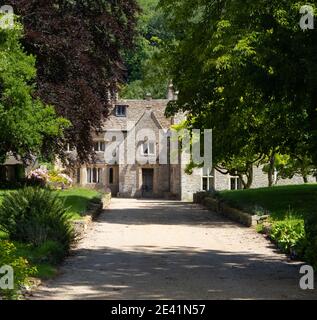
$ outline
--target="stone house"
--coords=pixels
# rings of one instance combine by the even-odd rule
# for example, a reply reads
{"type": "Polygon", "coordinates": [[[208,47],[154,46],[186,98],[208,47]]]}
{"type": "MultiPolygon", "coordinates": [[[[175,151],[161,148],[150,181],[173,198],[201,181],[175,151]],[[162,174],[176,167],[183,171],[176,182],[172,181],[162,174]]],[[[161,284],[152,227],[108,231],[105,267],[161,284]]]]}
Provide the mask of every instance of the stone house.
{"type": "Polygon", "coordinates": [[[0,185],[12,184],[22,182],[31,169],[37,165],[37,163],[35,159],[34,163],[30,163],[26,165],[19,159],[18,159],[11,154],[8,154],[6,160],[3,164],[0,165],[0,185]]]}
{"type": "MultiPolygon", "coordinates": [[[[231,190],[243,188],[239,178],[221,174],[215,170],[205,170],[197,167],[190,175],[185,172],[187,165],[185,159],[189,156],[179,152],[177,156],[179,160],[178,164],[172,164],[169,160],[163,164],[159,161],[160,147],[160,130],[168,130],[174,125],[179,123],[185,118],[182,114],[167,119],[164,114],[168,102],[176,98],[171,85],[166,99],[154,100],[149,96],[143,100],[124,100],[116,99],[111,108],[109,117],[105,120],[101,131],[94,134],[94,141],[95,159],[89,164],[75,169],[72,175],[75,182],[79,185],[87,187],[110,190],[114,196],[140,198],[144,197],[155,198],[178,199],[185,201],[192,201],[194,192],[213,189],[220,190],[231,190]],[[130,127],[134,127],[135,134],[139,139],[134,140],[135,148],[127,143],[130,127]],[[108,162],[106,154],[111,155],[113,159],[108,162]],[[151,137],[144,131],[149,129],[152,133],[151,137]],[[140,161],[129,161],[136,156],[140,161]]],[[[266,187],[268,183],[267,175],[263,173],[262,169],[255,166],[253,188],[266,187]]],[[[298,176],[290,180],[282,180],[277,184],[303,184],[303,178],[298,176]]],[[[171,148],[167,143],[167,158],[170,159],[171,148]]],[[[310,178],[310,182],[316,182],[316,178],[310,178]]]]}

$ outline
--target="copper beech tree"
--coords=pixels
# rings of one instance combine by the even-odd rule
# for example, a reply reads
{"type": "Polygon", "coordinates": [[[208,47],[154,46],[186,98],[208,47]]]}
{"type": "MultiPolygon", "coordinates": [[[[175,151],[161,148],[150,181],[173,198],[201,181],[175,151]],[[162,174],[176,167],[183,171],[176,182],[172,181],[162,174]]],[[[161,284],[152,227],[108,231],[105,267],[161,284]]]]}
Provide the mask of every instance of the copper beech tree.
{"type": "Polygon", "coordinates": [[[82,162],[87,161],[92,153],[92,129],[97,130],[101,127],[102,119],[107,116],[109,104],[109,93],[115,92],[117,85],[125,78],[125,69],[122,58],[123,53],[133,45],[137,15],[139,10],[135,0],[21,0],[7,0],[6,4],[13,6],[15,14],[19,15],[24,28],[24,38],[22,42],[27,52],[36,56],[37,77],[35,95],[46,103],[54,106],[58,114],[71,121],[71,127],[66,131],[64,140],[49,141],[45,144],[48,149],[54,149],[54,153],[65,159],[65,145],[68,144],[72,147],[76,147],[78,154],[78,160],[82,162]]]}

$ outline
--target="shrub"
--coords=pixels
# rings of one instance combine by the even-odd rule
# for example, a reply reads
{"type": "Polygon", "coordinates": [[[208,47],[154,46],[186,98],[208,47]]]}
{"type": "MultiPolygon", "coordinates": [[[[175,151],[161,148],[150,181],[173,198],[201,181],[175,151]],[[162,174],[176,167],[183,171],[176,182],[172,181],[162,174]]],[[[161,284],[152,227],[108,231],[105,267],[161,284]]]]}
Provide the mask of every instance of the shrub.
{"type": "Polygon", "coordinates": [[[256,229],[257,232],[260,233],[264,233],[265,231],[264,225],[261,223],[262,224],[257,224],[256,229]]]}
{"type": "Polygon", "coordinates": [[[39,246],[48,241],[55,241],[61,244],[66,252],[74,239],[74,232],[70,223],[67,210],[56,194],[49,190],[36,187],[27,187],[16,191],[9,193],[4,199],[0,208],[0,229],[8,233],[10,240],[19,241],[25,243],[29,243],[35,246],[39,246]]]}
{"type": "Polygon", "coordinates": [[[48,176],[48,184],[54,187],[72,186],[73,181],[69,176],[63,173],[54,170],[50,170],[48,176]]]}
{"type": "Polygon", "coordinates": [[[36,269],[29,266],[27,260],[16,255],[16,250],[15,246],[11,243],[7,241],[0,241],[0,267],[7,265],[12,267],[14,271],[14,290],[5,290],[0,288],[0,295],[5,299],[14,299],[18,298],[20,289],[22,285],[28,285],[28,277],[32,275],[36,272],[36,269]]]}
{"type": "Polygon", "coordinates": [[[28,173],[26,183],[29,186],[38,186],[43,187],[46,185],[48,178],[48,173],[46,169],[38,168],[28,173]]]}
{"type": "Polygon", "coordinates": [[[290,253],[294,256],[299,257],[303,255],[306,245],[307,245],[306,240],[306,236],[304,224],[304,221],[301,219],[291,217],[287,217],[284,221],[273,221],[272,226],[270,233],[270,238],[277,243],[278,247],[285,253],[290,253]]]}
{"type": "Polygon", "coordinates": [[[305,229],[307,237],[307,249],[305,255],[306,260],[315,267],[316,271],[317,269],[317,213],[308,215],[305,221],[305,229]]]}
{"type": "Polygon", "coordinates": [[[55,265],[61,262],[63,259],[65,255],[64,247],[59,243],[58,242],[49,240],[40,245],[35,251],[35,255],[34,262],[39,263],[47,263],[55,265]]]}
{"type": "Polygon", "coordinates": [[[26,184],[26,185],[31,186],[39,186],[41,187],[50,186],[54,188],[69,186],[73,185],[73,180],[66,174],[61,172],[54,169],[49,170],[45,167],[41,167],[32,171],[27,175],[26,184]]]}

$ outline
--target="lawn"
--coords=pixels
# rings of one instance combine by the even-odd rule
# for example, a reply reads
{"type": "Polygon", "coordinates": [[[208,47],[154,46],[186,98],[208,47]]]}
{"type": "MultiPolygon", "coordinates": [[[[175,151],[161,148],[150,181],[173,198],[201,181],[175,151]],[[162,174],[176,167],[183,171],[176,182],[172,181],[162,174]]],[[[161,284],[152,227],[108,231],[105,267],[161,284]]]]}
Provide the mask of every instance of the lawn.
{"type": "MultiPolygon", "coordinates": [[[[62,201],[64,201],[66,207],[69,208],[69,213],[72,220],[80,219],[85,212],[86,212],[90,202],[98,201],[101,197],[101,193],[95,190],[88,189],[82,188],[72,188],[66,190],[60,191],[56,191],[62,201]]],[[[0,205],[2,200],[6,193],[12,190],[0,190],[0,205]]],[[[1,239],[1,232],[0,237],[1,239]]]]}
{"type": "Polygon", "coordinates": [[[295,215],[305,218],[306,215],[316,211],[317,205],[317,184],[309,184],[305,185],[279,186],[269,188],[256,189],[233,191],[224,191],[219,193],[219,197],[231,204],[242,209],[249,210],[259,206],[269,211],[273,219],[282,219],[290,212],[295,215]]]}
{"type": "Polygon", "coordinates": [[[95,190],[86,189],[82,188],[73,188],[68,190],[58,191],[59,196],[64,202],[66,207],[68,207],[72,220],[80,219],[87,210],[89,203],[98,201],[101,197],[101,193],[95,190]]]}

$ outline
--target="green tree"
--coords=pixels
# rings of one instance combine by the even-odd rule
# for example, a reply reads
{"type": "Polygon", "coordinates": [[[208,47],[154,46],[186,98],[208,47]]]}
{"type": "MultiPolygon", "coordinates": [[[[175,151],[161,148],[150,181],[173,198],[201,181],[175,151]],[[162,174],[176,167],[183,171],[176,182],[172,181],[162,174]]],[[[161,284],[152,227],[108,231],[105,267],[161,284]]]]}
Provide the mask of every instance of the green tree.
{"type": "Polygon", "coordinates": [[[123,63],[123,53],[130,48],[135,34],[136,14],[138,10],[136,0],[88,0],[9,0],[5,3],[12,5],[15,11],[21,18],[25,31],[23,43],[27,51],[37,57],[37,65],[36,93],[44,102],[54,106],[58,114],[68,119],[72,125],[65,133],[66,141],[54,140],[50,139],[46,145],[55,147],[56,152],[62,160],[67,159],[65,151],[67,143],[77,150],[77,159],[81,162],[88,161],[93,153],[93,132],[101,128],[104,120],[107,116],[111,102],[109,93],[114,93],[117,89],[117,84],[123,82],[125,71],[123,63]]]}
{"type": "Polygon", "coordinates": [[[9,151],[27,161],[33,155],[41,155],[44,147],[46,147],[46,156],[52,156],[52,149],[48,146],[44,146],[44,142],[51,139],[59,139],[63,137],[63,132],[69,125],[68,121],[57,116],[53,107],[48,105],[44,105],[41,100],[33,97],[34,91],[34,87],[32,83],[36,76],[35,59],[32,55],[27,55],[21,45],[20,41],[23,35],[23,29],[20,23],[16,21],[13,29],[0,29],[0,164],[4,162],[9,151]]]}
{"type": "MultiPolygon", "coordinates": [[[[305,145],[312,154],[316,154],[316,126],[317,116],[316,103],[317,99],[316,92],[317,77],[316,62],[317,53],[316,31],[303,32],[299,26],[300,15],[299,10],[301,5],[306,4],[302,1],[227,0],[209,1],[178,0],[174,1],[161,0],[162,7],[172,30],[183,30],[175,33],[176,41],[169,46],[169,65],[174,83],[180,92],[178,102],[170,105],[168,110],[169,114],[182,110],[187,111],[194,120],[192,124],[199,128],[214,129],[214,163],[230,162],[230,158],[241,159],[245,158],[245,149],[250,160],[267,158],[272,161],[277,153],[298,155],[298,145],[305,145]]],[[[311,1],[312,5],[316,5],[317,1],[311,1]]]]}

